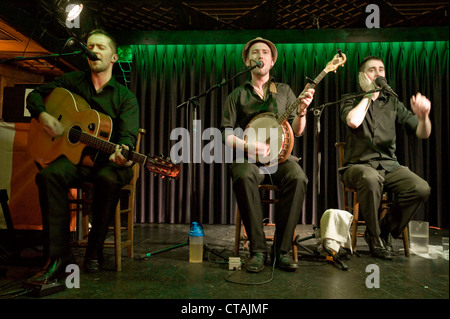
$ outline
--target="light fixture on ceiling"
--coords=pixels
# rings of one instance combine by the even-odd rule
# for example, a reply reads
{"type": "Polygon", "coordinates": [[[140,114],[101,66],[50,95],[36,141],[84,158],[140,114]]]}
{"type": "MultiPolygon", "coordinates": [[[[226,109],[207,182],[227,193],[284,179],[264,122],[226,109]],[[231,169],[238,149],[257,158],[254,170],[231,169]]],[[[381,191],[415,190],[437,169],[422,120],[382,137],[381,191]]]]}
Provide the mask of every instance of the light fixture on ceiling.
{"type": "Polygon", "coordinates": [[[66,7],[66,12],[68,11],[67,17],[66,20],[68,21],[72,21],[76,19],[80,14],[83,9],[83,5],[81,4],[71,4],[66,7]]]}

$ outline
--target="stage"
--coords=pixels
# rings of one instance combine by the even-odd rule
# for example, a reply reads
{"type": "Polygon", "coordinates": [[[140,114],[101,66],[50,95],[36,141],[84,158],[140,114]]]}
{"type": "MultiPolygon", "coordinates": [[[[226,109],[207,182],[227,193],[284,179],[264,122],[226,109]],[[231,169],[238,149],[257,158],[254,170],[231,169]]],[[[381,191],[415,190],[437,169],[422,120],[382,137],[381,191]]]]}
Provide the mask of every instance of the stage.
{"type": "MultiPolygon", "coordinates": [[[[115,272],[114,267],[114,254],[112,249],[105,249],[105,261],[104,270],[98,273],[87,273],[83,266],[84,248],[73,248],[77,263],[80,268],[79,288],[68,288],[39,299],[64,299],[68,300],[93,299],[161,299],[162,305],[171,300],[177,300],[177,308],[172,311],[181,311],[181,307],[186,305],[185,311],[197,311],[201,300],[213,305],[215,301],[221,304],[228,299],[242,302],[260,303],[265,300],[285,303],[289,299],[449,299],[449,261],[439,257],[432,259],[422,257],[412,254],[408,258],[403,255],[403,244],[400,239],[394,240],[395,257],[392,261],[377,260],[370,256],[364,239],[358,237],[358,251],[360,256],[353,255],[343,261],[349,268],[345,272],[335,263],[300,257],[297,272],[291,273],[267,266],[261,273],[251,274],[243,270],[230,271],[225,259],[233,255],[235,225],[204,225],[205,242],[210,250],[205,250],[203,263],[197,264],[189,263],[189,247],[182,244],[188,241],[189,225],[175,224],[138,224],[135,228],[135,259],[126,258],[126,251],[123,251],[122,272],[115,272]],[[150,257],[140,260],[138,257],[152,252],[150,257]],[[165,249],[180,245],[174,249],[165,249]]],[[[41,247],[37,246],[21,248],[20,254],[1,264],[0,291],[2,299],[22,300],[35,298],[25,294],[20,294],[21,283],[39,269],[41,247]],[[16,289],[17,294],[8,294],[16,289]]],[[[448,237],[448,231],[430,229],[430,245],[441,245],[443,235],[448,237]]],[[[313,234],[312,225],[298,225],[297,232],[302,238],[313,234]]],[[[315,247],[315,239],[302,242],[309,247],[315,247]]],[[[241,250],[240,254],[243,260],[248,256],[248,251],[241,250]]]]}

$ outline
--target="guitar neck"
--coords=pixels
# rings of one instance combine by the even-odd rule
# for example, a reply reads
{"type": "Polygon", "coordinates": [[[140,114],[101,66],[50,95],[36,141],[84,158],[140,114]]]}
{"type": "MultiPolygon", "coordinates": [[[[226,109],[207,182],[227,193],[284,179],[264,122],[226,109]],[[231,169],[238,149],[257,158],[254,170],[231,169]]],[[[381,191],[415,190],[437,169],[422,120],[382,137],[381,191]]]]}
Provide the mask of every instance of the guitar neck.
{"type": "Polygon", "coordinates": [[[286,110],[281,116],[279,116],[277,120],[280,124],[287,120],[290,115],[300,104],[303,97],[302,95],[310,88],[314,89],[317,84],[325,77],[327,73],[324,69],[312,82],[307,84],[304,89],[298,97],[286,110]]]}
{"type": "MultiPolygon", "coordinates": [[[[103,152],[109,154],[111,154],[115,152],[117,144],[112,143],[108,141],[103,140],[97,137],[84,132],[79,132],[81,131],[75,129],[71,129],[70,134],[79,134],[79,141],[84,144],[95,149],[103,152]]],[[[143,166],[146,162],[147,156],[140,154],[130,150],[122,149],[121,154],[126,158],[143,166]]]]}

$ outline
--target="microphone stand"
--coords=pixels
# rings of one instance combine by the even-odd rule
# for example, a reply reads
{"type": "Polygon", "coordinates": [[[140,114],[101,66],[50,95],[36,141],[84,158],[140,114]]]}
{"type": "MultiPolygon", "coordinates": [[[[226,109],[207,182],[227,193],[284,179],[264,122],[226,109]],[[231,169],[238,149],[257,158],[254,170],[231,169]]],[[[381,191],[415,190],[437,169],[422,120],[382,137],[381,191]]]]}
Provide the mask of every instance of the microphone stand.
{"type": "MultiPolygon", "coordinates": [[[[17,61],[35,60],[51,58],[56,58],[58,59],[62,57],[71,56],[78,56],[84,53],[82,52],[84,51],[72,51],[74,52],[66,53],[60,53],[45,55],[29,57],[26,57],[20,56],[0,61],[0,64],[17,61]]],[[[67,40],[63,46],[63,47],[60,52],[64,51],[65,48],[73,38],[73,37],[67,40]]]]}
{"type": "Polygon", "coordinates": [[[29,57],[25,57],[21,56],[8,59],[7,59],[0,61],[0,64],[17,61],[34,60],[44,59],[49,58],[58,58],[66,56],[74,56],[81,55],[82,53],[82,51],[76,51],[69,53],[55,54],[45,55],[29,57]]]}
{"type": "MultiPolygon", "coordinates": [[[[177,106],[177,110],[185,106],[187,109],[192,108],[192,117],[193,123],[192,132],[197,135],[197,118],[199,103],[199,98],[206,96],[212,91],[219,88],[232,81],[239,76],[249,72],[259,66],[257,64],[245,70],[238,73],[228,80],[224,80],[220,83],[213,86],[204,92],[196,96],[191,97],[188,100],[177,106]]],[[[190,222],[195,221],[200,219],[200,216],[198,216],[197,201],[197,182],[196,184],[197,166],[195,159],[193,165],[192,173],[190,177],[192,188],[191,212],[193,217],[190,222]]],[[[182,243],[150,253],[139,255],[137,259],[143,260],[156,254],[159,253],[177,248],[182,247],[189,244],[189,240],[186,242],[182,243]]],[[[205,250],[206,250],[215,254],[222,258],[227,259],[213,250],[204,242],[203,246],[205,250]]],[[[196,158],[195,156],[198,145],[196,145],[194,136],[192,139],[193,141],[192,145],[193,153],[192,159],[196,158]]]]}
{"type": "MultiPolygon", "coordinates": [[[[258,64],[257,64],[247,69],[236,74],[231,78],[215,85],[211,87],[207,90],[197,96],[194,96],[188,99],[188,100],[177,106],[177,110],[183,107],[192,108],[193,131],[195,135],[197,131],[197,118],[199,103],[199,98],[206,96],[212,91],[221,87],[227,84],[232,81],[236,78],[244,74],[249,72],[258,67],[258,64]]],[[[199,220],[196,199],[197,201],[197,187],[196,183],[197,167],[196,162],[194,159],[191,180],[192,190],[191,211],[194,217],[193,220],[199,220]]],[[[192,149],[193,147],[193,159],[195,158],[197,147],[200,147],[196,143],[195,139],[193,137],[192,149]]]]}
{"type": "MultiPolygon", "coordinates": [[[[331,102],[325,103],[317,107],[311,109],[308,111],[312,111],[315,116],[320,120],[321,113],[322,113],[324,108],[331,105],[338,104],[349,99],[354,98],[358,98],[368,94],[379,92],[385,90],[381,88],[377,88],[369,91],[351,95],[347,97],[346,98],[331,102]]],[[[318,130],[320,133],[320,128],[318,130]]]]}

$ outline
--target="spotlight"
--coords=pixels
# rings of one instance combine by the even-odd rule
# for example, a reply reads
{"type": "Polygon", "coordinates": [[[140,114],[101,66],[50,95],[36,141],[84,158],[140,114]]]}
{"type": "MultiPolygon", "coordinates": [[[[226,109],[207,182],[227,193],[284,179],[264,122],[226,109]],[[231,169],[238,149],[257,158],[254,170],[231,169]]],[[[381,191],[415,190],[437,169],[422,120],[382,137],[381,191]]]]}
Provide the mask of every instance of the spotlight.
{"type": "Polygon", "coordinates": [[[66,12],[68,12],[68,14],[66,20],[68,21],[72,21],[76,19],[80,14],[83,8],[83,5],[81,4],[71,4],[66,7],[66,12]]]}

